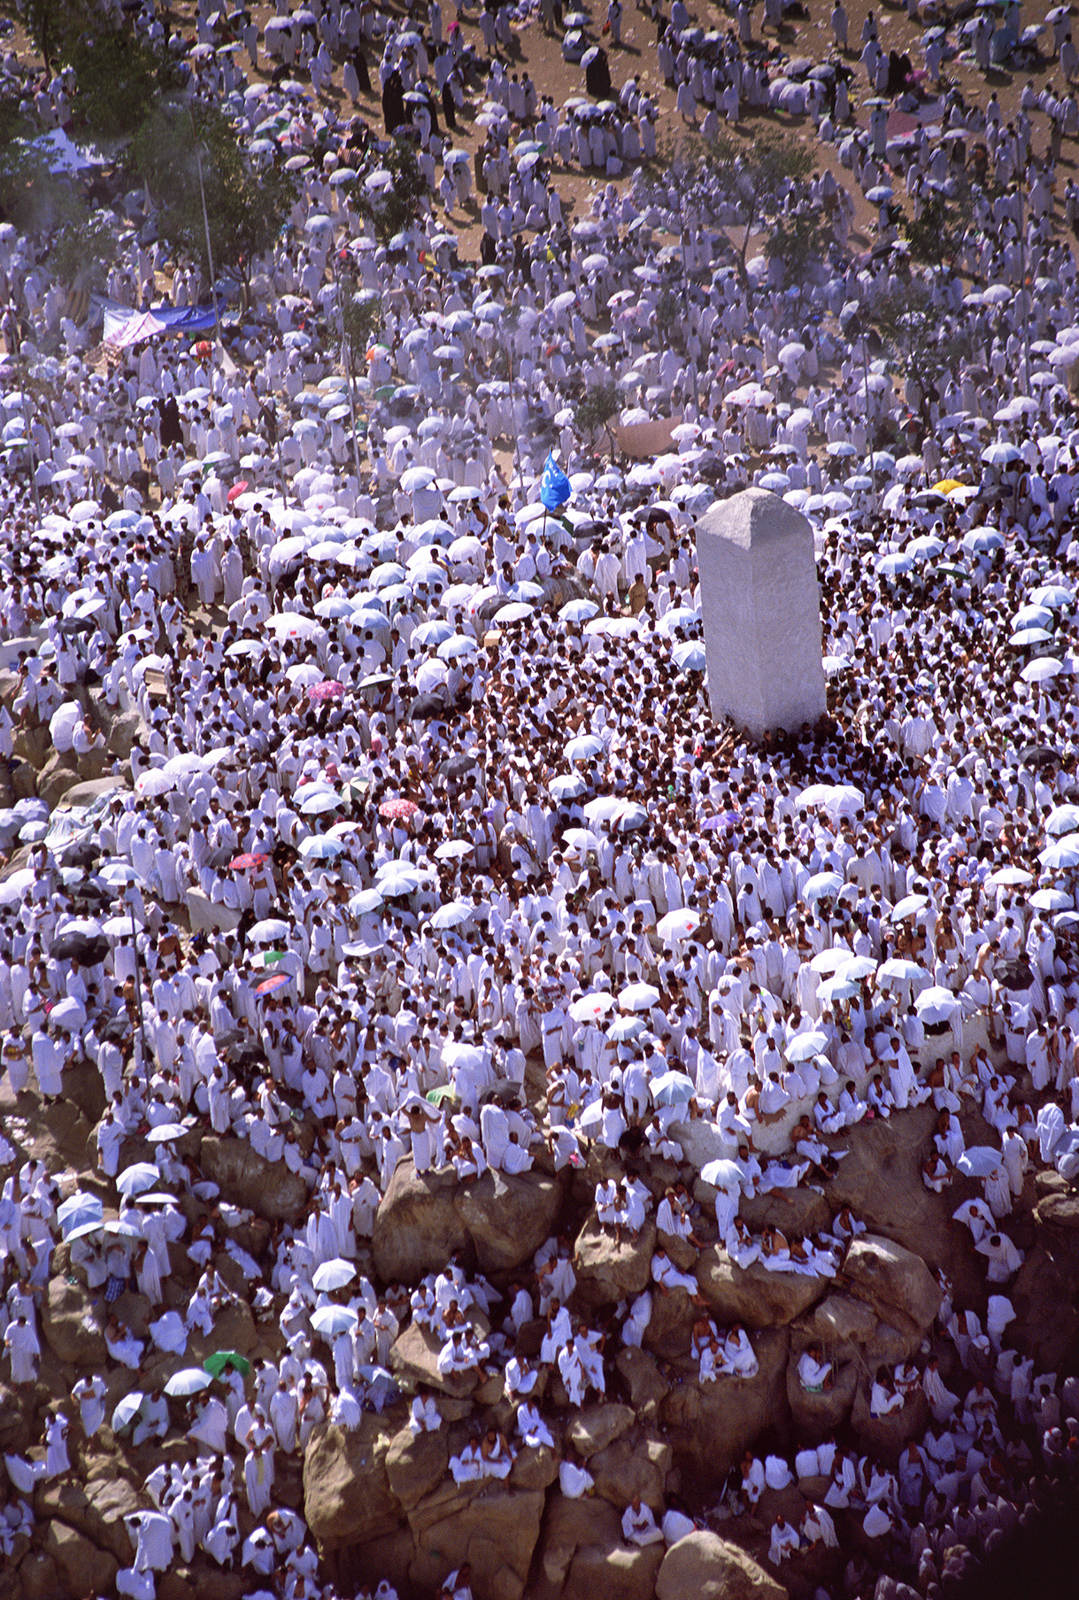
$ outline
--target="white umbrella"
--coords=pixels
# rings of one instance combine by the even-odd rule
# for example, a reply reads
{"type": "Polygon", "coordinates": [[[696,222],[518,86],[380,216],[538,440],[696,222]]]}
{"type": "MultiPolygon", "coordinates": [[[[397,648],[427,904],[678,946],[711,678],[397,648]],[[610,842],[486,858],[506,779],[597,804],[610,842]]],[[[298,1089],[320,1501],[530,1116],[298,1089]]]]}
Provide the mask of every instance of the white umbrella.
{"type": "Polygon", "coordinates": [[[135,1163],[120,1174],[116,1179],[116,1188],[126,1196],[133,1196],[157,1186],[161,1180],[161,1175],[157,1167],[148,1163],[135,1163]]]}
{"type": "Polygon", "coordinates": [[[672,1070],[652,1080],[650,1087],[650,1093],[654,1104],[658,1106],[670,1106],[687,1103],[694,1096],[696,1089],[692,1079],[682,1072],[672,1070]]]}
{"type": "Polygon", "coordinates": [[[841,970],[838,974],[824,981],[818,988],[817,999],[823,1005],[830,1005],[837,1001],[852,999],[859,995],[859,987],[857,982],[847,976],[845,971],[841,970]]]}
{"type": "Polygon", "coordinates": [[[592,733],[573,738],[566,744],[564,753],[569,761],[586,761],[603,755],[606,748],[602,739],[592,733]]]}
{"type": "Polygon", "coordinates": [[[892,957],[883,963],[878,970],[878,981],[882,986],[901,983],[929,982],[930,974],[917,963],[904,958],[892,957]]]}
{"type": "Polygon", "coordinates": [[[474,906],[464,901],[455,900],[440,906],[431,917],[431,926],[439,931],[451,929],[461,925],[468,920],[475,910],[474,906]]]}
{"type": "Polygon", "coordinates": [[[189,1397],[209,1387],[212,1381],[211,1375],[201,1368],[187,1368],[173,1374],[166,1382],[164,1386],[165,1393],[172,1397],[189,1397]]]}
{"type": "Polygon", "coordinates": [[[1051,812],[1045,823],[1045,832],[1053,837],[1079,830],[1079,805],[1065,803],[1057,806],[1051,812]]]}
{"type": "Polygon", "coordinates": [[[939,985],[931,985],[918,996],[915,1002],[915,1007],[921,1019],[931,1022],[947,1021],[951,1018],[959,1004],[957,996],[951,990],[939,985]]]}
{"type": "Polygon", "coordinates": [[[590,991],[572,1002],[569,1011],[571,1020],[580,1023],[598,1020],[613,1008],[614,1002],[613,996],[608,991],[590,991]]]}
{"type": "Polygon", "coordinates": [[[313,1274],[312,1283],[315,1290],[321,1293],[338,1290],[345,1287],[355,1279],[356,1269],[352,1263],[341,1258],[334,1258],[322,1263],[313,1274]]]}
{"type": "Polygon", "coordinates": [[[1066,870],[1079,866],[1079,832],[1063,837],[1041,851],[1038,858],[1042,866],[1050,870],[1066,870]]]}
{"type": "Polygon", "coordinates": [[[891,920],[897,921],[913,915],[925,908],[928,903],[928,899],[925,895],[914,893],[906,896],[896,903],[889,914],[891,920]]]}
{"type": "Polygon", "coordinates": [[[657,1004],[661,998],[660,991],[653,986],[642,982],[627,985],[618,995],[618,1003],[623,1011],[637,1012],[647,1010],[657,1004]]]}
{"type": "Polygon", "coordinates": [[[1038,683],[1048,681],[1065,670],[1063,662],[1056,658],[1050,657],[1040,657],[1030,662],[1022,669],[1020,676],[1026,683],[1038,683]]]}
{"type": "Polygon", "coordinates": [[[811,1030],[804,1033],[795,1035],[784,1047],[784,1054],[791,1063],[796,1064],[814,1057],[826,1051],[829,1043],[828,1035],[818,1030],[811,1030]]]}
{"type": "Polygon", "coordinates": [[[332,1338],[341,1333],[349,1332],[357,1326],[359,1320],[357,1312],[347,1307],[334,1304],[329,1304],[318,1308],[313,1314],[311,1320],[312,1327],[326,1338],[332,1338]]]}
{"type": "Polygon", "coordinates": [[[804,886],[802,893],[805,900],[810,901],[822,898],[834,898],[845,888],[845,879],[835,871],[825,871],[812,875],[804,886]]]}
{"type": "Polygon", "coordinates": [[[1072,896],[1060,890],[1051,888],[1043,888],[1033,892],[1029,898],[1029,904],[1036,910],[1049,913],[1074,910],[1074,905],[1072,896]]]}
{"type": "Polygon", "coordinates": [[[666,944],[672,945],[690,936],[700,925],[701,919],[698,913],[689,909],[679,909],[666,913],[657,923],[657,932],[666,944]]]}

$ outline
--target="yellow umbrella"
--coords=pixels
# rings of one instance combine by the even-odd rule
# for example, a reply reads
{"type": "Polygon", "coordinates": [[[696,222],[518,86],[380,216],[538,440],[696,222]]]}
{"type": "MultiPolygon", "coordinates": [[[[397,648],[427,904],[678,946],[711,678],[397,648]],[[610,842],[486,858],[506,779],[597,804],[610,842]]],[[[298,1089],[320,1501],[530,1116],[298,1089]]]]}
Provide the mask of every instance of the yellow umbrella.
{"type": "Polygon", "coordinates": [[[953,490],[964,486],[960,481],[952,478],[947,478],[936,483],[932,487],[932,491],[946,495],[953,490]]]}

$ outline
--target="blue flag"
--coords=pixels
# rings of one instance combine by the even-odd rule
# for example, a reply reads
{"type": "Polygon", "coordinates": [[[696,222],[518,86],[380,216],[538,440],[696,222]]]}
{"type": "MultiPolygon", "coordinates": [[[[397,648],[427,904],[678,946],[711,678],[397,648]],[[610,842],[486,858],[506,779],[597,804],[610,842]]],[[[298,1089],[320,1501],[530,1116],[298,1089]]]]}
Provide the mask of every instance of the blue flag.
{"type": "Polygon", "coordinates": [[[571,493],[571,486],[567,476],[563,473],[554,460],[553,453],[549,453],[545,465],[539,495],[540,501],[548,511],[555,511],[569,500],[571,493]]]}

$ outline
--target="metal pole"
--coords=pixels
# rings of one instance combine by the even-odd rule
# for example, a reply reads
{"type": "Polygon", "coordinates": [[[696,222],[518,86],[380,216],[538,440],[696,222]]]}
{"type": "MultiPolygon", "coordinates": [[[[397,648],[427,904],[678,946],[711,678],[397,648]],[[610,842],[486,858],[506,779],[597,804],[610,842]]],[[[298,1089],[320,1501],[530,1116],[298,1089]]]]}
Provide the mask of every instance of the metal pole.
{"type": "Polygon", "coordinates": [[[689,355],[688,347],[689,341],[689,322],[690,314],[688,290],[688,274],[686,252],[684,207],[682,194],[679,190],[680,247],[683,275],[682,284],[684,313],[686,325],[687,357],[690,364],[693,388],[694,406],[699,418],[700,411],[697,370],[696,363],[689,355]]]}
{"type": "Polygon", "coordinates": [[[337,292],[337,300],[350,407],[354,468],[357,481],[357,492],[359,492],[361,480],[361,472],[358,449],[356,409],[353,378],[354,374],[352,340],[345,326],[344,307],[341,278],[338,272],[336,246],[331,249],[332,272],[337,292]]]}
{"type": "Polygon", "coordinates": [[[870,474],[874,472],[874,453],[872,439],[872,425],[870,417],[870,394],[868,382],[867,336],[864,328],[862,334],[863,375],[864,381],[867,431],[869,446],[869,454],[870,474]]]}
{"type": "Polygon", "coordinates": [[[1024,356],[1024,395],[1029,397],[1031,386],[1030,361],[1030,331],[1027,307],[1025,231],[1024,226],[1023,191],[1024,176],[1022,165],[1018,134],[1016,134],[1017,190],[1019,213],[1019,235],[1021,286],[1021,313],[1023,332],[1024,356]]]}
{"type": "MultiPolygon", "coordinates": [[[[199,182],[210,278],[210,289],[213,303],[217,340],[220,352],[224,350],[218,302],[216,291],[216,278],[213,261],[212,249],[201,162],[201,153],[197,141],[195,149],[199,182]]],[[[192,125],[194,129],[194,122],[192,117],[192,125]]]]}
{"type": "MultiPolygon", "coordinates": [[[[25,398],[29,402],[28,381],[28,370],[24,359],[22,343],[18,328],[18,314],[16,305],[13,300],[9,306],[11,325],[11,337],[15,347],[14,351],[25,398]]],[[[32,435],[33,417],[28,420],[27,432],[30,466],[30,480],[36,515],[40,521],[41,510],[38,486],[36,482],[36,459],[32,435]]],[[[29,403],[25,408],[30,411],[29,403]]]]}

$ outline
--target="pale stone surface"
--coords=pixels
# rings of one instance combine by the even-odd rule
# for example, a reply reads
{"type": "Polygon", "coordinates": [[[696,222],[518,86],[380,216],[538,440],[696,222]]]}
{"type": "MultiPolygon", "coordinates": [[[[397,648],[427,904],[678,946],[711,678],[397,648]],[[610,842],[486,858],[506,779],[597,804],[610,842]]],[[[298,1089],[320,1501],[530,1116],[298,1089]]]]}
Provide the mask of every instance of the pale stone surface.
{"type": "Polygon", "coordinates": [[[727,716],[757,738],[772,729],[797,730],[805,721],[814,725],[826,710],[819,600],[812,530],[806,518],[777,496],[759,489],[750,489],[713,505],[697,524],[697,544],[711,709],[715,717],[727,716]]]}

